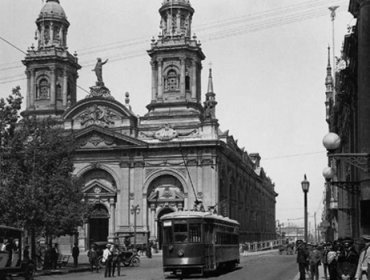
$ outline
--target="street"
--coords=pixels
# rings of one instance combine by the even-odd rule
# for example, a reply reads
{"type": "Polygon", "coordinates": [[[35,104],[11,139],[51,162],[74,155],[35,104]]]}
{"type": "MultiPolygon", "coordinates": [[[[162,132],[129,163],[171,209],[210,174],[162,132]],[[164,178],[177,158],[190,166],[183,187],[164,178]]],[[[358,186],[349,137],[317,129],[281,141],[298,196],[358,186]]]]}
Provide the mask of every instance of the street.
{"type": "MultiPolygon", "coordinates": [[[[228,280],[233,279],[238,280],[242,279],[275,280],[293,280],[297,273],[297,266],[295,262],[295,255],[291,256],[283,255],[282,256],[275,252],[262,255],[241,257],[241,262],[238,268],[230,272],[210,275],[206,279],[215,279],[219,280],[228,279],[228,280]]],[[[116,276],[115,278],[122,279],[149,280],[172,279],[179,279],[169,275],[163,275],[162,266],[162,258],[160,255],[156,255],[151,259],[142,256],[140,267],[132,268],[122,268],[120,277],[116,276]]],[[[40,276],[34,279],[44,280],[51,279],[68,279],[85,280],[104,279],[104,272],[102,269],[99,274],[95,272],[86,272],[57,275],[40,276]]],[[[185,279],[205,279],[196,276],[194,277],[188,277],[185,279]]]]}

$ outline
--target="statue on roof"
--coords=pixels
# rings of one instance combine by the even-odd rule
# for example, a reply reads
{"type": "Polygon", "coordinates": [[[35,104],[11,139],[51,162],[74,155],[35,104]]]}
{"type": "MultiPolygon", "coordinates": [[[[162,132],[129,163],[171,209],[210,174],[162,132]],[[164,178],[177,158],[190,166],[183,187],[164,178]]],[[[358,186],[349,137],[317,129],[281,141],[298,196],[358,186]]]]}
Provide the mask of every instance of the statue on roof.
{"type": "Polygon", "coordinates": [[[94,71],[97,77],[97,85],[104,85],[102,75],[102,66],[108,62],[108,59],[106,59],[103,63],[101,58],[97,58],[97,62],[94,69],[91,71],[94,71]]]}

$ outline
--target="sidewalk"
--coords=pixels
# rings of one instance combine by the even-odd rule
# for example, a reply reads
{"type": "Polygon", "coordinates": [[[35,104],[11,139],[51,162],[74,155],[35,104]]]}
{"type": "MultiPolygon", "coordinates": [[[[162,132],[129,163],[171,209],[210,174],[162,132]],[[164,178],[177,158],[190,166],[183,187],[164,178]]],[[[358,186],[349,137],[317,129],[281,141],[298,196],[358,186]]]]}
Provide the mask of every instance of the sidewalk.
{"type": "MultiPolygon", "coordinates": [[[[325,279],[324,274],[324,272],[323,265],[320,265],[319,268],[319,279],[325,279]]],[[[296,276],[295,276],[293,280],[299,280],[299,271],[296,276]]],[[[306,273],[306,278],[307,280],[310,279],[306,273]]],[[[298,266],[297,264],[297,268],[298,270],[298,266]]],[[[328,274],[328,278],[329,280],[329,276],[328,274]]]]}
{"type": "MultiPolygon", "coordinates": [[[[37,271],[35,272],[35,276],[53,275],[58,274],[62,274],[73,273],[90,271],[90,266],[88,258],[86,254],[81,254],[78,259],[78,267],[74,267],[73,264],[73,259],[71,258],[66,266],[60,268],[54,269],[49,269],[37,271]]],[[[156,253],[152,253],[153,257],[158,256],[158,257],[162,256],[161,250],[160,252],[156,253]]],[[[146,261],[144,260],[148,258],[144,255],[140,255],[140,260],[142,261],[146,261]]],[[[104,271],[104,268],[101,270],[104,271]]]]}
{"type": "Polygon", "coordinates": [[[78,261],[78,267],[74,267],[73,264],[73,258],[71,258],[66,266],[62,266],[61,268],[53,269],[48,269],[37,271],[35,272],[35,276],[61,274],[71,273],[88,271],[90,270],[90,266],[87,255],[83,254],[79,256],[78,261]]]}

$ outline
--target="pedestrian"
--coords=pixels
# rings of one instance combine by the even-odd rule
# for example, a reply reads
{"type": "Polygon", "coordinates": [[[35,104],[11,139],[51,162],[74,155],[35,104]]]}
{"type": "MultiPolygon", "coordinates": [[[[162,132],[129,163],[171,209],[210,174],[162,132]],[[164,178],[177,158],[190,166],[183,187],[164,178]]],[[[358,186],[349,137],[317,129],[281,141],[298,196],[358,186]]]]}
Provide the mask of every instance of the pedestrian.
{"type": "Polygon", "coordinates": [[[75,243],[72,249],[72,255],[74,262],[74,267],[78,267],[78,262],[79,252],[80,254],[79,248],[77,243],[75,243]]]}
{"type": "Polygon", "coordinates": [[[58,245],[56,242],[53,247],[51,249],[51,267],[52,269],[56,269],[57,267],[58,260],[59,256],[59,252],[58,245]]]}
{"type": "Polygon", "coordinates": [[[354,242],[355,241],[351,238],[347,238],[342,241],[343,245],[339,254],[337,262],[337,271],[338,279],[341,280],[353,280],[355,276],[357,266],[359,257],[357,252],[356,251],[353,246],[354,242]]]}
{"type": "Polygon", "coordinates": [[[337,251],[339,248],[340,247],[338,241],[334,241],[327,254],[327,258],[329,273],[330,280],[337,280],[337,263],[338,253],[337,251]]]}
{"type": "Polygon", "coordinates": [[[321,260],[322,256],[320,251],[319,250],[317,245],[313,245],[310,251],[309,252],[309,261],[310,279],[313,280],[319,280],[319,272],[318,268],[320,264],[321,266],[321,260]]]}
{"type": "Polygon", "coordinates": [[[305,280],[306,269],[308,257],[307,249],[305,243],[301,240],[299,240],[296,242],[297,246],[297,261],[299,269],[300,276],[299,280],[305,280]]]}
{"type": "Polygon", "coordinates": [[[356,272],[355,277],[356,280],[369,280],[370,274],[370,235],[363,235],[362,238],[365,244],[365,246],[361,252],[359,258],[358,264],[356,272]]]}
{"type": "Polygon", "coordinates": [[[112,253],[110,249],[111,245],[109,244],[107,244],[106,247],[103,252],[103,262],[105,265],[105,277],[111,277],[112,261],[112,253]]]}
{"type": "Polygon", "coordinates": [[[46,250],[45,249],[44,260],[43,269],[50,269],[52,266],[52,245],[50,244],[48,244],[46,250]]]}
{"type": "Polygon", "coordinates": [[[322,253],[321,257],[322,256],[321,262],[323,266],[323,268],[324,276],[325,280],[328,280],[329,273],[328,268],[328,264],[327,257],[329,250],[331,246],[331,243],[329,242],[323,245],[322,253]]]}
{"type": "Polygon", "coordinates": [[[153,241],[149,241],[147,244],[146,255],[148,258],[152,258],[152,247],[153,241]]]}
{"type": "Polygon", "coordinates": [[[121,252],[118,246],[114,245],[111,246],[112,258],[112,278],[113,276],[114,278],[116,269],[117,269],[117,276],[120,276],[120,268],[121,258],[120,254],[121,252]]]}
{"type": "Polygon", "coordinates": [[[87,254],[87,255],[89,259],[90,267],[92,272],[94,271],[94,267],[96,268],[96,272],[98,273],[100,268],[98,261],[98,255],[94,245],[93,244],[90,248],[90,249],[87,254]]]}
{"type": "Polygon", "coordinates": [[[40,241],[37,241],[35,252],[36,262],[36,268],[37,268],[41,269],[43,264],[44,251],[42,246],[41,245],[40,241]]]}
{"type": "Polygon", "coordinates": [[[30,260],[30,256],[29,247],[30,246],[26,245],[23,251],[23,260],[28,263],[30,260]]]}

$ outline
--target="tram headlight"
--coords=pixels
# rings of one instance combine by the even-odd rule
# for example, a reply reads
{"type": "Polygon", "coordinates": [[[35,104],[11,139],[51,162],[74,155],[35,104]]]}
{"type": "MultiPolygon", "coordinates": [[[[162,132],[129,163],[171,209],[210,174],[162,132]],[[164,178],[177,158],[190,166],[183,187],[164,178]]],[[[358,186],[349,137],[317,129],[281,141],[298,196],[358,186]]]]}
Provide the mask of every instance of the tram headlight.
{"type": "Polygon", "coordinates": [[[184,251],[181,249],[179,249],[177,254],[178,254],[179,257],[183,257],[184,255],[184,251]]]}

